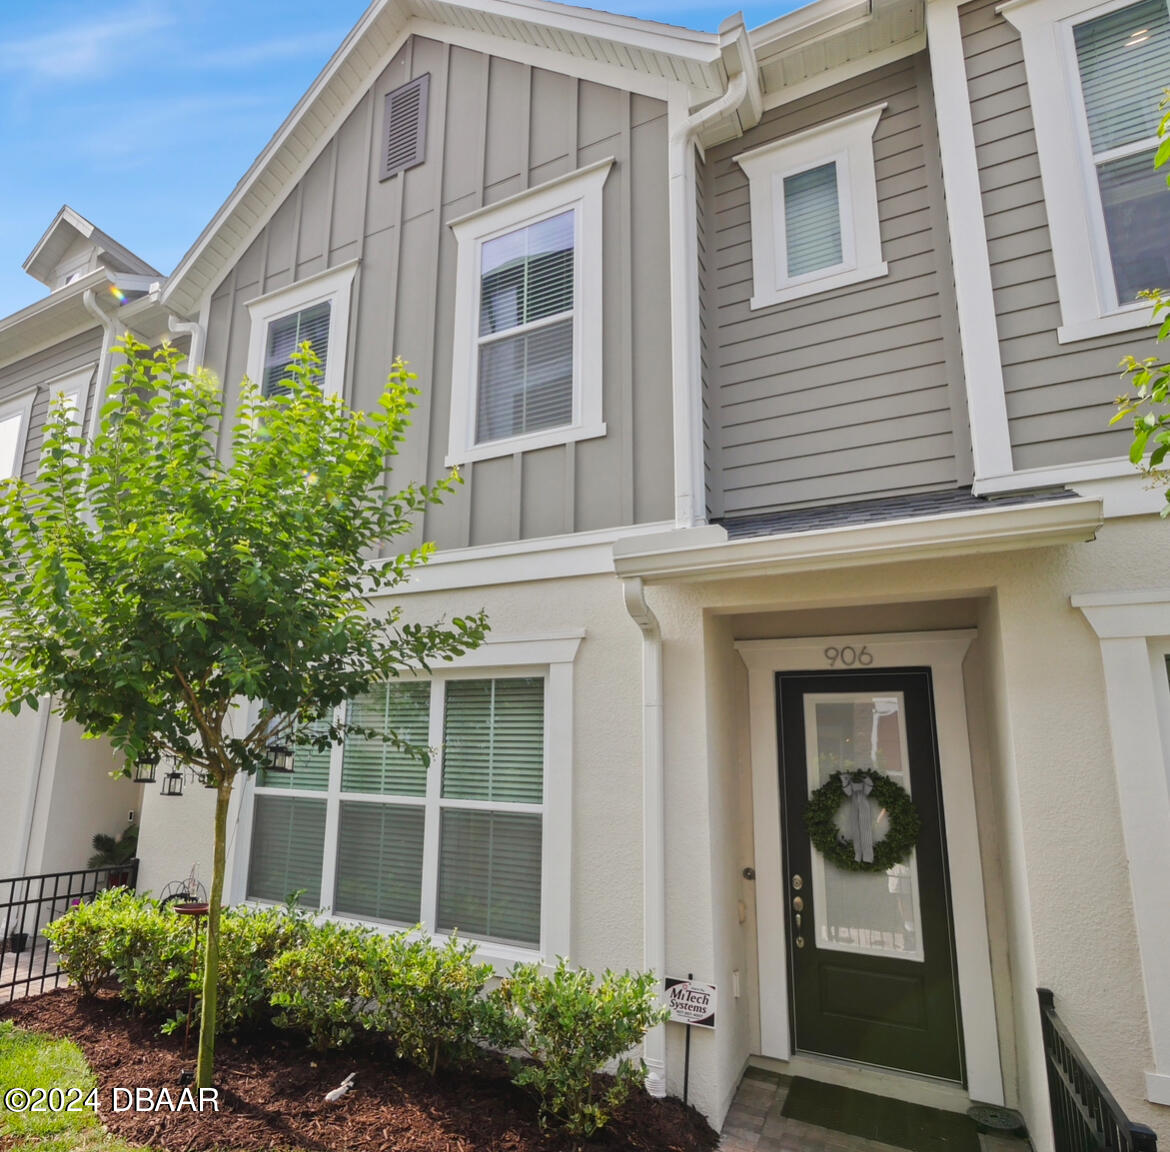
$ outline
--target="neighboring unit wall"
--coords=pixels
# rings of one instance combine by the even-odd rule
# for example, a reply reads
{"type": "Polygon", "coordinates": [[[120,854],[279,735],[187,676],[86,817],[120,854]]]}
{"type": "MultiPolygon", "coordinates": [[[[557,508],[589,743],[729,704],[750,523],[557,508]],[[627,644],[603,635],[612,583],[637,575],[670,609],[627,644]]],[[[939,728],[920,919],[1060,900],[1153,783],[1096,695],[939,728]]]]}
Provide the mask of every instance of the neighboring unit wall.
{"type": "Polygon", "coordinates": [[[463,467],[464,487],[427,513],[422,535],[450,548],[670,519],[673,508],[665,103],[415,36],[406,43],[217,289],[211,301],[206,362],[233,391],[245,370],[250,334],[246,301],[357,257],[361,261],[353,289],[346,371],[346,397],[360,407],[373,407],[394,355],[406,357],[422,388],[412,430],[398,461],[398,483],[441,476],[448,445],[457,244],[447,224],[475,209],[611,156],[617,160],[604,187],[604,437],[477,462],[463,467]],[[385,93],[426,72],[431,76],[426,162],[381,182],[377,142],[385,93]]]}
{"type": "Polygon", "coordinates": [[[712,361],[707,390],[722,461],[714,507],[728,514],[948,488],[970,482],[969,446],[938,154],[926,57],[905,59],[773,110],[746,136],[709,151],[703,176],[715,303],[712,361]],[[761,145],[887,101],[873,137],[883,258],[890,265],[887,276],[752,311],[753,273],[747,177],[732,157],[761,145]]]}
{"type": "Polygon", "coordinates": [[[1014,465],[1019,470],[1125,456],[1131,438],[1123,425],[1111,429],[1112,399],[1122,390],[1118,378],[1120,360],[1128,352],[1140,358],[1153,353],[1152,342],[1140,331],[1061,344],[1056,339],[1061,316],[1023,55],[1018,32],[996,11],[997,0],[979,0],[959,10],[986,227],[1014,465]]]}
{"type": "MultiPolygon", "coordinates": [[[[36,471],[50,399],[51,389],[43,386],[60,377],[96,365],[101,354],[102,332],[96,327],[27,357],[0,368],[0,404],[33,389],[37,389],[31,413],[30,424],[25,442],[22,473],[26,479],[32,479],[36,471]]],[[[88,381],[92,386],[92,373],[88,381]]]]}

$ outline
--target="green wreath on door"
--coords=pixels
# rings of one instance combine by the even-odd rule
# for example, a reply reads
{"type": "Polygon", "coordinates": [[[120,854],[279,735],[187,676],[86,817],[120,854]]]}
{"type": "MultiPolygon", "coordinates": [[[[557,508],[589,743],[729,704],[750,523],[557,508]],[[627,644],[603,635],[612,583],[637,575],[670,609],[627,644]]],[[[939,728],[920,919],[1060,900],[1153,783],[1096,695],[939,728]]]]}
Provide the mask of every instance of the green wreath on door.
{"type": "Polygon", "coordinates": [[[921,819],[908,792],[889,776],[873,769],[839,771],[832,773],[824,783],[811,793],[804,816],[805,825],[812,843],[831,863],[846,871],[880,873],[907,861],[917,843],[921,829],[921,819]],[[872,843],[871,849],[842,834],[837,824],[837,815],[843,804],[859,805],[856,795],[867,803],[876,802],[886,813],[889,825],[886,837],[872,843]]]}

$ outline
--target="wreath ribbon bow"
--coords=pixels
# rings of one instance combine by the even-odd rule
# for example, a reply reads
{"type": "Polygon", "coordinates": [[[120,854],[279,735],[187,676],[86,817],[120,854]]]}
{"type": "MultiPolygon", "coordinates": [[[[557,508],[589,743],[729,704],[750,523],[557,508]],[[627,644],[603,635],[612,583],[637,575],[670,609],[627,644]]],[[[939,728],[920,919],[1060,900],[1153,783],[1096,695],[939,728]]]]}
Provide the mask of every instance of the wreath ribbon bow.
{"type": "Polygon", "coordinates": [[[857,779],[842,777],[841,784],[843,791],[852,801],[852,813],[854,856],[856,862],[872,863],[874,859],[872,809],[868,798],[873,786],[872,780],[868,775],[857,779]]]}

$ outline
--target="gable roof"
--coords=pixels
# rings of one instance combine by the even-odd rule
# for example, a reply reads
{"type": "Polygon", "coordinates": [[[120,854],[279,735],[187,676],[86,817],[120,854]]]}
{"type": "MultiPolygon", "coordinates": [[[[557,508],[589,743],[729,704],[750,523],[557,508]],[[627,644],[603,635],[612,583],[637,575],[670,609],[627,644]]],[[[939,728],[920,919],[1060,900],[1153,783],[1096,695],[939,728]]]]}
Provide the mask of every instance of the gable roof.
{"type": "Polygon", "coordinates": [[[728,75],[725,59],[726,37],[543,0],[374,0],[178,265],[165,287],[163,301],[173,312],[192,317],[204,295],[217,284],[235,256],[245,248],[411,32],[434,36],[488,37],[523,53],[553,53],[579,62],[580,67],[608,73],[613,81],[684,90],[692,107],[716,98],[725,91],[728,75]]]}
{"type": "Polygon", "coordinates": [[[146,276],[161,276],[158,271],[67,205],[63,205],[32,251],[23,263],[23,268],[36,279],[50,287],[54,287],[54,275],[62,259],[79,238],[99,253],[100,261],[113,271],[146,276]]]}

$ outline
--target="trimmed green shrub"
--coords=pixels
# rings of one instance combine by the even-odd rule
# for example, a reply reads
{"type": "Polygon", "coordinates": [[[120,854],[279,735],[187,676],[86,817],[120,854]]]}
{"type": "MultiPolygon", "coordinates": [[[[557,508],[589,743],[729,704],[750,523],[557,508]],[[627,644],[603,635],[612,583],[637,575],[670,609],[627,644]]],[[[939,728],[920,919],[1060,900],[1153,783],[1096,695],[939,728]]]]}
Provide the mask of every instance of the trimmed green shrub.
{"type": "Polygon", "coordinates": [[[310,928],[303,944],[275,958],[269,966],[270,1003],[280,1010],[273,1020],[278,1026],[303,1031],[312,1047],[321,1051],[350,1044],[361,1031],[376,1027],[379,1011],[372,1001],[375,968],[381,965],[379,938],[367,929],[328,921],[310,928]]]}
{"type": "Polygon", "coordinates": [[[643,1077],[643,1061],[627,1056],[649,1028],[665,1020],[669,1012],[658,1005],[655,994],[656,982],[653,974],[615,974],[607,969],[599,980],[588,969],[573,970],[562,957],[549,977],[536,964],[520,964],[492,994],[512,1020],[511,1046],[522,1050],[532,1062],[513,1060],[513,1082],[533,1090],[539,1099],[542,1124],[557,1120],[576,1136],[590,1137],[604,1126],[643,1077]],[[617,1063],[612,1081],[599,1081],[598,1074],[614,1059],[617,1063]]]}
{"type": "Polygon", "coordinates": [[[313,926],[308,915],[291,907],[255,907],[243,905],[226,910],[221,918],[219,960],[218,1032],[225,1033],[264,1021],[270,1016],[272,989],[270,983],[270,965],[280,956],[305,944],[313,926]]]}
{"type": "Polygon", "coordinates": [[[475,963],[475,945],[452,937],[439,946],[418,930],[378,939],[375,948],[377,960],[371,969],[371,994],[375,1003],[373,1022],[388,1035],[400,1056],[434,1075],[440,1062],[455,1066],[470,1064],[479,1054],[482,1026],[488,1011],[482,992],[492,973],[492,965],[475,963]]]}
{"type": "Polygon", "coordinates": [[[113,964],[107,948],[111,916],[129,894],[122,887],[101,892],[91,903],[78,904],[44,928],[44,935],[58,954],[61,968],[73,983],[79,986],[85,995],[92,996],[104,980],[113,975],[113,964]]]}

